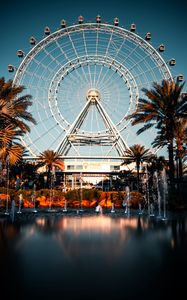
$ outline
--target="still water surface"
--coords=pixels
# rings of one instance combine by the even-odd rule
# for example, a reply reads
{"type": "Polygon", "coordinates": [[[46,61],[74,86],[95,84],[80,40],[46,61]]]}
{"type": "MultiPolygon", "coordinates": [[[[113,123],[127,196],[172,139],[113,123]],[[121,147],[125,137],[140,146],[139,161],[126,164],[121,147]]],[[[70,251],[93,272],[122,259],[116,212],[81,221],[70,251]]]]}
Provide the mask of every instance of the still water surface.
{"type": "Polygon", "coordinates": [[[180,296],[183,291],[186,295],[187,281],[187,221],[185,217],[180,218],[176,217],[163,221],[157,218],[153,218],[142,216],[120,217],[104,216],[54,216],[50,215],[38,216],[29,221],[13,223],[4,218],[0,218],[0,242],[1,294],[5,295],[3,299],[13,292],[14,298],[19,299],[99,299],[103,298],[112,299],[163,299],[170,295],[180,296]]]}

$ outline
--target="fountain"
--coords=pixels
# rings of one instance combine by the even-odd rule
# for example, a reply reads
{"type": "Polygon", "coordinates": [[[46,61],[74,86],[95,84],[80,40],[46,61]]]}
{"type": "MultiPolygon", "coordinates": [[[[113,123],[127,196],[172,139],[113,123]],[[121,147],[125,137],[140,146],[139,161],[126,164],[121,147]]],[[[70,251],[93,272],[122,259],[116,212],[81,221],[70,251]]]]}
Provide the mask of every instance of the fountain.
{"type": "Polygon", "coordinates": [[[143,211],[142,213],[142,206],[140,202],[138,205],[139,209],[139,213],[138,211],[139,215],[142,215],[143,211]]]}
{"type": "Polygon", "coordinates": [[[11,204],[11,208],[10,215],[12,222],[14,222],[15,213],[15,209],[16,203],[15,205],[15,200],[13,199],[11,204]]]}
{"type": "Polygon", "coordinates": [[[152,202],[150,205],[150,212],[149,216],[154,217],[155,216],[154,211],[154,204],[152,202]]]}
{"type": "Polygon", "coordinates": [[[146,197],[148,208],[148,214],[150,217],[151,209],[150,202],[149,187],[149,177],[147,168],[147,164],[146,166],[145,181],[146,193],[146,197]]]}
{"type": "Polygon", "coordinates": [[[54,174],[52,174],[51,177],[51,181],[50,194],[49,205],[48,212],[56,212],[56,210],[54,209],[52,209],[52,205],[54,197],[54,174]]]}
{"type": "Polygon", "coordinates": [[[163,205],[163,216],[162,220],[166,220],[167,219],[166,214],[166,196],[168,192],[168,188],[166,174],[165,168],[163,168],[162,172],[161,170],[161,175],[162,189],[163,205]]]}
{"type": "Polygon", "coordinates": [[[65,199],[64,207],[63,212],[67,212],[67,200],[65,199]]]}
{"type": "Polygon", "coordinates": [[[50,196],[49,205],[48,212],[56,212],[56,210],[54,209],[52,209],[52,205],[54,197],[54,191],[51,187],[50,192],[50,196]]]}
{"type": "Polygon", "coordinates": [[[148,216],[152,216],[153,218],[154,214],[154,203],[151,203],[150,200],[150,193],[149,188],[150,190],[149,176],[147,168],[147,166],[145,166],[145,174],[143,175],[142,182],[142,189],[144,194],[146,205],[147,203],[147,210],[148,216]]]}
{"type": "Polygon", "coordinates": [[[115,213],[115,207],[114,202],[112,202],[112,206],[111,213],[115,213]]]}
{"type": "Polygon", "coordinates": [[[102,206],[99,204],[97,205],[95,210],[98,215],[99,213],[102,214],[103,213],[102,206]]]}
{"type": "Polygon", "coordinates": [[[126,204],[125,215],[126,213],[129,217],[130,213],[130,190],[129,186],[127,186],[125,187],[126,197],[126,204]]]}
{"type": "Polygon", "coordinates": [[[9,197],[7,193],[6,198],[6,206],[5,215],[9,215],[8,206],[9,197]]]}
{"type": "Polygon", "coordinates": [[[82,173],[80,173],[80,206],[79,211],[82,212],[83,212],[82,203],[82,199],[83,201],[82,196],[82,184],[83,182],[82,177],[82,173]]]}
{"type": "Polygon", "coordinates": [[[19,207],[17,213],[20,214],[22,213],[21,208],[22,203],[23,199],[23,195],[21,193],[19,196],[19,207]]]}
{"type": "Polygon", "coordinates": [[[168,190],[166,174],[165,167],[160,173],[159,177],[156,170],[154,173],[154,182],[156,186],[157,194],[158,212],[158,218],[162,218],[162,220],[166,220],[166,197],[168,190]],[[163,218],[162,215],[162,208],[163,210],[163,218]]]}
{"type": "Polygon", "coordinates": [[[157,171],[154,172],[154,177],[153,177],[155,181],[157,194],[158,211],[158,215],[157,218],[161,218],[161,197],[159,184],[159,180],[157,171]]]}

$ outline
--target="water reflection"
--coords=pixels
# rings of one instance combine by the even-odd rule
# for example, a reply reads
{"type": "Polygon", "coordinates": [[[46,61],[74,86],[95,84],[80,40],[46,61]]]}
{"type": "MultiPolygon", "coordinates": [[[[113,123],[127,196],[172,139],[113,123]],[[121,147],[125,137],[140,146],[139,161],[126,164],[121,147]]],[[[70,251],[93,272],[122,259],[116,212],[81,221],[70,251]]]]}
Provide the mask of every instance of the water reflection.
{"type": "Polygon", "coordinates": [[[187,250],[187,220],[185,219],[180,219],[178,220],[174,219],[173,221],[172,219],[171,226],[172,236],[171,243],[172,247],[178,249],[176,248],[181,248],[185,249],[186,248],[187,250]]]}
{"type": "Polygon", "coordinates": [[[143,297],[148,299],[148,295],[155,289],[151,299],[156,299],[168,293],[171,288],[179,294],[183,288],[178,289],[176,282],[182,283],[186,275],[187,225],[187,219],[174,219],[164,222],[155,218],[148,218],[144,216],[126,217],[112,217],[103,215],[101,216],[79,216],[75,217],[67,216],[60,217],[50,216],[36,217],[32,220],[24,223],[11,223],[2,219],[0,223],[0,258],[2,274],[8,275],[9,281],[19,293],[19,299],[31,296],[39,295],[56,300],[59,293],[63,293],[63,299],[77,299],[77,295],[84,297],[96,297],[103,294],[109,299],[124,299],[120,297],[125,293],[126,299],[130,298],[143,297]],[[174,269],[177,270],[177,278],[174,269]]]}

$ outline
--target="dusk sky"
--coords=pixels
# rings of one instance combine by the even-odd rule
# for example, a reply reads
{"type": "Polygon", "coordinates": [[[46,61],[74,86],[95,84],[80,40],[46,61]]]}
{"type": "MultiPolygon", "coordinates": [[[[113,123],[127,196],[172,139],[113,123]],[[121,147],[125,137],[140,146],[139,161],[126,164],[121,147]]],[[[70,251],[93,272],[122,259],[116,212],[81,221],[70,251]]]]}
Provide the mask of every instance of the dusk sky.
{"type": "Polygon", "coordinates": [[[95,22],[95,15],[100,14],[103,22],[112,23],[114,17],[119,17],[120,25],[128,29],[131,23],[135,23],[137,27],[137,33],[143,37],[148,30],[152,35],[152,44],[155,48],[161,43],[165,44],[166,50],[163,56],[166,62],[171,58],[176,58],[176,66],[171,69],[173,76],[180,74],[184,74],[185,80],[187,77],[187,68],[186,51],[187,41],[186,36],[187,22],[186,13],[187,5],[186,1],[175,2],[158,0],[153,2],[144,0],[145,1],[116,0],[112,2],[100,0],[90,1],[81,0],[79,1],[62,1],[58,0],[48,1],[39,0],[28,1],[18,0],[20,1],[11,0],[1,3],[0,27],[1,29],[0,66],[0,76],[3,76],[7,79],[14,75],[7,72],[7,66],[9,63],[19,67],[19,60],[16,55],[16,51],[20,49],[27,53],[30,48],[29,41],[30,36],[35,36],[39,42],[44,36],[43,30],[45,26],[49,26],[52,31],[56,31],[60,26],[60,20],[65,19],[69,25],[76,23],[78,15],[83,15],[85,20],[95,22]]]}

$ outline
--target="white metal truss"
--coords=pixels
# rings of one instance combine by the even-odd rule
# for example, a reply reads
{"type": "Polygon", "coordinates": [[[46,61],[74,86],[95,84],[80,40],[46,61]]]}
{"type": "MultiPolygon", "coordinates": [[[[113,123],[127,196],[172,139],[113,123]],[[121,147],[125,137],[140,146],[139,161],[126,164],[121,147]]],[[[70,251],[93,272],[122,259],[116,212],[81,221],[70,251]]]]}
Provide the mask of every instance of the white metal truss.
{"type": "Polygon", "coordinates": [[[129,96],[129,105],[122,119],[116,125],[119,131],[123,131],[126,126],[127,122],[128,121],[124,122],[126,116],[134,110],[139,98],[139,92],[137,84],[134,78],[128,69],[117,61],[109,57],[99,55],[95,56],[87,56],[79,57],[73,60],[67,62],[67,64],[63,65],[54,76],[49,87],[49,91],[48,96],[50,109],[52,114],[57,122],[65,131],[69,130],[70,125],[64,118],[59,110],[58,104],[56,100],[56,96],[58,92],[58,88],[63,80],[67,76],[78,68],[88,65],[88,66],[95,65],[107,66],[110,69],[119,74],[120,78],[124,81],[124,85],[126,85],[128,90],[129,96]]]}
{"type": "MultiPolygon", "coordinates": [[[[107,113],[98,99],[92,97],[89,99],[76,119],[69,129],[63,140],[59,146],[57,150],[58,153],[64,156],[68,154],[70,147],[76,147],[77,143],[80,146],[88,145],[98,145],[109,146],[116,149],[119,156],[123,156],[124,152],[128,147],[126,143],[122,137],[119,131],[110,118],[107,113]],[[85,118],[88,113],[91,106],[93,106],[97,109],[101,116],[105,125],[106,129],[105,133],[97,133],[83,132],[80,130],[85,118]]],[[[77,149],[76,151],[79,157],[80,155],[77,149]]],[[[110,149],[107,154],[107,156],[110,155],[110,149]]]]}

